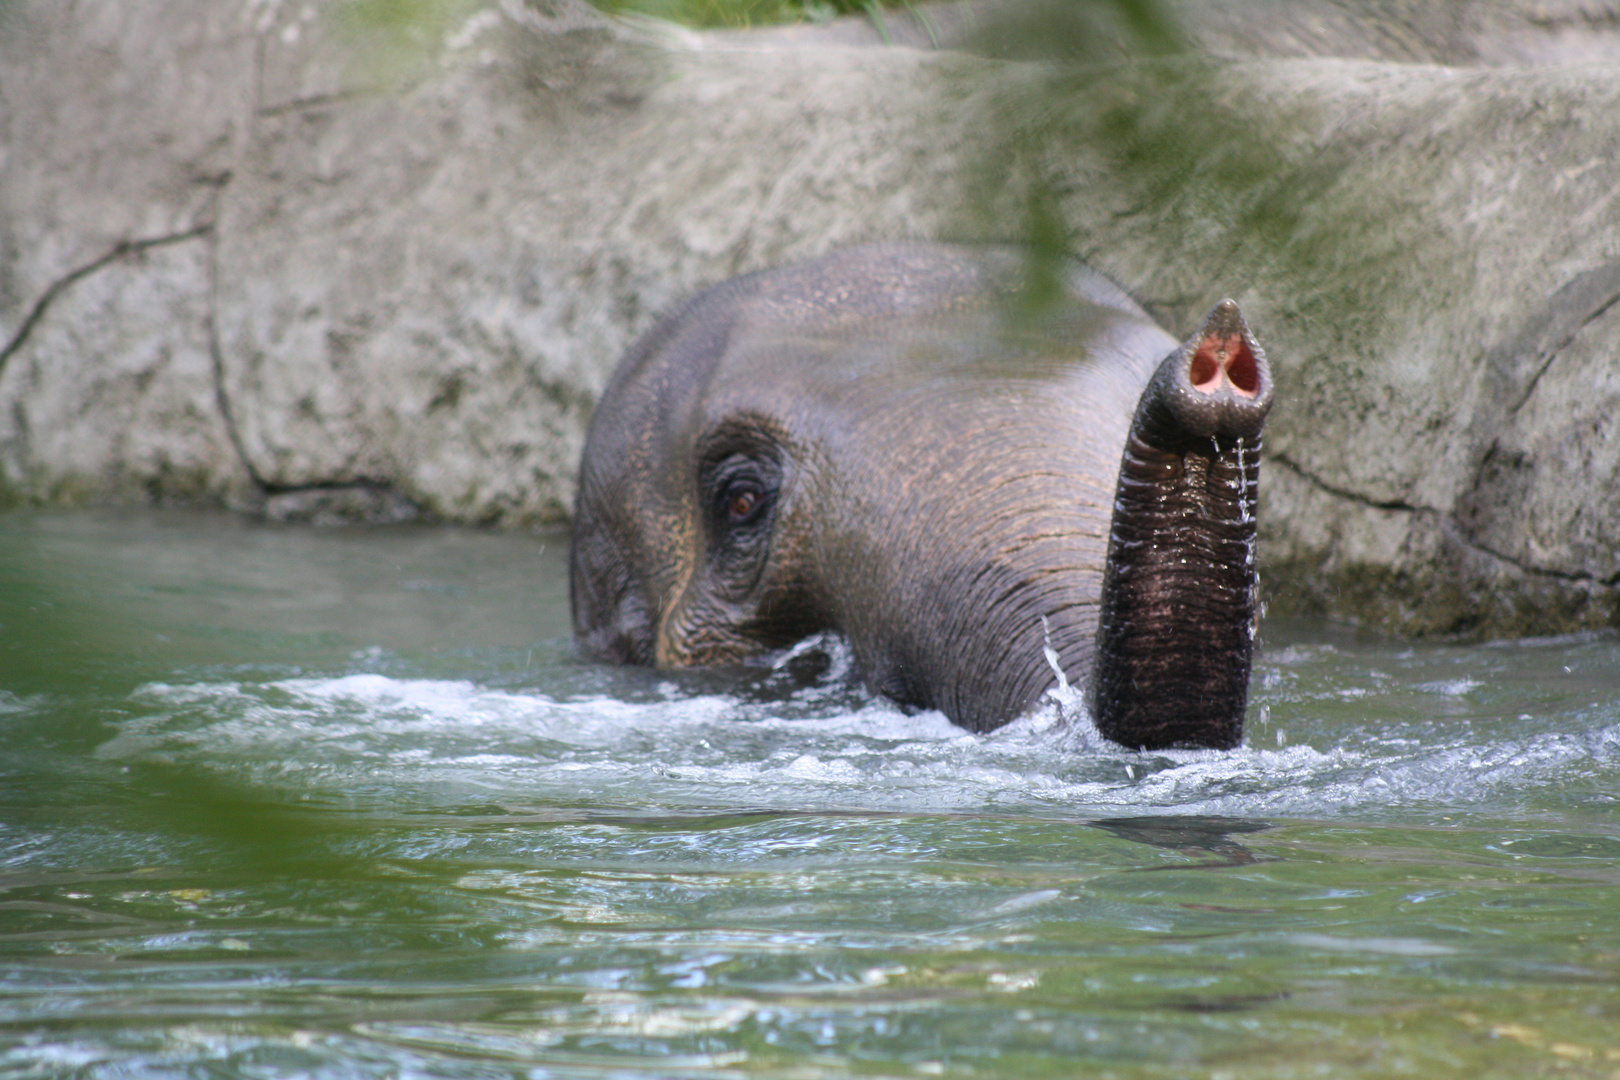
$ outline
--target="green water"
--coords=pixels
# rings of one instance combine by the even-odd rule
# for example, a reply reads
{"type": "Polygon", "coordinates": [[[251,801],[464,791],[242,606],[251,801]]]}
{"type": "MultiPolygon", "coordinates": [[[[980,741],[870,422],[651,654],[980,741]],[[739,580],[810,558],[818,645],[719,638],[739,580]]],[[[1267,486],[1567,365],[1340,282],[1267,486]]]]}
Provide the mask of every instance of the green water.
{"type": "Polygon", "coordinates": [[[1323,623],[1267,624],[1244,749],[1136,755],[1100,744],[1063,703],[990,738],[964,735],[933,714],[907,715],[849,685],[847,651],[831,640],[750,671],[669,676],[578,663],[567,648],[565,537],[416,529],[323,531],[258,525],[220,514],[0,514],[0,1077],[1019,1077],[1620,1076],[1620,641],[1611,635],[1458,648],[1387,641],[1323,623]]]}

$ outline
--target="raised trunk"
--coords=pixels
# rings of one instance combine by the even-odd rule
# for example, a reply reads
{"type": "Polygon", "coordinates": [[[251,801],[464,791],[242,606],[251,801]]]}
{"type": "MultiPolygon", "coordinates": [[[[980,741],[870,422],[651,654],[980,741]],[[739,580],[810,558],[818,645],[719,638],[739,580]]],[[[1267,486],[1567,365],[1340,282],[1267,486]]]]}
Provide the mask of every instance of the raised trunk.
{"type": "Polygon", "coordinates": [[[1177,747],[1231,748],[1241,741],[1257,615],[1256,508],[1262,425],[1273,396],[1267,361],[1232,300],[1217,305],[1198,332],[1162,363],[1140,398],[1121,462],[1105,570],[1090,695],[1091,710],[1101,734],[1123,745],[1146,749],[1177,747]]]}

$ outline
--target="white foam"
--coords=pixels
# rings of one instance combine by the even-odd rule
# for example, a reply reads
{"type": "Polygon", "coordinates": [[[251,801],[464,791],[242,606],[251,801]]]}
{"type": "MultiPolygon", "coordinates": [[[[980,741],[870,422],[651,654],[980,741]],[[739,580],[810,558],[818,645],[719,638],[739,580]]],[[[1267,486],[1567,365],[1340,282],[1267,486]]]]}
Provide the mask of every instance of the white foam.
{"type": "Polygon", "coordinates": [[[0,716],[17,715],[32,713],[47,704],[48,698],[44,695],[21,696],[7,690],[0,689],[0,716]]]}
{"type": "Polygon", "coordinates": [[[1472,678],[1464,677],[1459,678],[1419,684],[1416,688],[1420,691],[1454,697],[1464,695],[1483,686],[1483,682],[1472,678]]]}
{"type": "Polygon", "coordinates": [[[270,783],[348,794],[384,788],[395,798],[437,801],[470,791],[515,799],[558,798],[636,807],[713,805],[937,811],[1062,809],[1101,816],[1152,813],[1320,815],[1379,807],[1476,804],[1512,789],[1620,762],[1620,724],[1601,724],[1583,732],[1534,732],[1514,740],[1489,739],[1463,728],[1448,744],[1389,737],[1370,725],[1337,745],[1135,754],[1102,741],[1084,715],[1077,691],[1064,686],[1043,708],[987,737],[968,734],[934,711],[909,715],[880,698],[808,718],[785,718],[767,706],[722,694],[669,695],[666,701],[630,702],[605,696],[561,700],[539,692],[492,689],[470,682],[357,675],[264,683],[147,684],[132,695],[133,716],[97,753],[106,758],[195,762],[270,783]]]}

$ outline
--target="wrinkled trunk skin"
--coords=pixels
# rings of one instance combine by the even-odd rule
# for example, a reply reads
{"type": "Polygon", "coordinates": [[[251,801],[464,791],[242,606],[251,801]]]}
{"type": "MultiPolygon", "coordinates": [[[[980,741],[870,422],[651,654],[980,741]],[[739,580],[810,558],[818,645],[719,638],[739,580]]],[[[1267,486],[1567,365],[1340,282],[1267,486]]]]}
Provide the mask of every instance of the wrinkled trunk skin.
{"type": "Polygon", "coordinates": [[[1262,422],[1271,402],[1271,379],[1263,356],[1230,300],[1217,307],[1198,334],[1164,362],[1142,395],[1123,453],[1109,543],[1090,695],[1091,712],[1102,735],[1124,746],[1146,749],[1181,747],[1233,748],[1241,741],[1257,616],[1256,515],[1262,422]]]}

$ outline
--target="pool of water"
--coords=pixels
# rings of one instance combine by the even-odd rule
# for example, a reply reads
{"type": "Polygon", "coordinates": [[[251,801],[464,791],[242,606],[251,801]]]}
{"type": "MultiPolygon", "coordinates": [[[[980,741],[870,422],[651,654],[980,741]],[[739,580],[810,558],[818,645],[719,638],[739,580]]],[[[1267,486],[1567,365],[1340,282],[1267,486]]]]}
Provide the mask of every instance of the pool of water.
{"type": "Polygon", "coordinates": [[[567,645],[566,537],[409,528],[324,530],[268,526],[217,513],[8,513],[0,516],[0,1077],[499,1077],[552,1078],[1620,1076],[1620,639],[1598,635],[1464,647],[1394,641],[1321,622],[1266,624],[1245,745],[1235,752],[1130,753],[1100,742],[1067,696],[988,738],[874,699],[849,683],[847,649],[826,639],[741,671],[667,675],[581,663],[567,645]]]}

